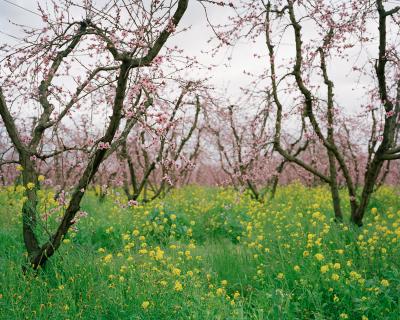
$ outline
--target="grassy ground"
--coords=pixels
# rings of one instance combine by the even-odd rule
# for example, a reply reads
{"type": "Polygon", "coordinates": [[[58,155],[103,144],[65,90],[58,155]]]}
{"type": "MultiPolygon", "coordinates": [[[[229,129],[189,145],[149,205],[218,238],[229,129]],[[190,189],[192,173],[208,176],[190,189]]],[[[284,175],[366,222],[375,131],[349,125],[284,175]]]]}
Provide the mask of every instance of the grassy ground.
{"type": "MultiPolygon", "coordinates": [[[[145,206],[122,208],[119,203],[126,202],[116,191],[101,204],[93,193],[85,196],[83,208],[89,215],[77,224],[79,230],[69,233],[60,250],[38,275],[21,273],[21,267],[26,259],[22,243],[20,210],[23,197],[21,188],[16,192],[11,188],[0,188],[0,319],[364,319],[400,319],[400,211],[399,190],[383,187],[373,197],[364,228],[354,228],[346,223],[340,225],[333,222],[329,192],[323,188],[307,189],[300,185],[292,185],[280,189],[274,201],[263,206],[230,190],[198,188],[187,188],[176,191],[165,199],[145,206]]],[[[41,206],[47,211],[55,206],[52,191],[41,191],[41,206]]],[[[55,211],[48,221],[39,226],[40,233],[53,227],[59,211],[55,211]]]]}

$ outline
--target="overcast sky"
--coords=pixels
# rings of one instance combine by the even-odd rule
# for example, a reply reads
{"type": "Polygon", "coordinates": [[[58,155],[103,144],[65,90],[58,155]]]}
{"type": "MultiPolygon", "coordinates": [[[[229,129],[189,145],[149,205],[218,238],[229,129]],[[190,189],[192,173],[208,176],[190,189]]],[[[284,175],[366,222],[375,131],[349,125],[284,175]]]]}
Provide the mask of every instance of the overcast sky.
{"type": "MultiPolygon", "coordinates": [[[[210,49],[207,40],[213,35],[210,28],[207,27],[207,22],[205,18],[203,7],[195,0],[189,1],[189,8],[179,26],[184,27],[191,26],[191,30],[185,33],[180,34],[168,41],[168,45],[178,44],[182,48],[184,48],[187,54],[197,56],[201,62],[205,63],[222,64],[227,62],[225,53],[221,53],[220,58],[215,60],[205,54],[201,54],[201,51],[210,49]]],[[[15,41],[14,36],[19,34],[18,28],[12,25],[11,21],[31,26],[39,25],[42,22],[40,17],[17,6],[36,12],[36,0],[0,0],[0,43],[7,43],[15,41]]],[[[213,75],[214,82],[224,87],[230,85],[237,88],[239,83],[244,83],[242,73],[243,69],[252,70],[252,68],[257,69],[257,65],[247,65],[232,63],[233,67],[229,71],[229,75],[224,71],[220,70],[213,75]]],[[[210,13],[210,19],[216,22],[220,22],[221,16],[221,12],[225,15],[224,19],[226,19],[226,10],[215,7],[214,11],[210,13]]],[[[248,50],[238,47],[235,51],[235,56],[240,59],[249,55],[252,50],[248,50]]]]}
{"type": "MultiPolygon", "coordinates": [[[[227,89],[230,96],[234,97],[239,95],[239,87],[247,85],[251,79],[243,75],[244,70],[256,73],[263,68],[266,61],[253,59],[253,53],[266,54],[266,49],[261,37],[257,44],[241,43],[233,49],[223,51],[216,59],[200,52],[209,48],[207,41],[212,35],[211,29],[207,27],[207,23],[202,6],[196,0],[191,0],[188,11],[184,17],[181,26],[191,26],[191,31],[175,36],[168,44],[178,44],[190,55],[196,55],[203,64],[212,63],[222,66],[213,72],[212,77],[213,83],[222,89],[227,89]],[[227,57],[232,51],[232,60],[228,62],[227,57]],[[229,68],[223,67],[227,62],[230,66],[229,68]]],[[[29,10],[36,11],[36,0],[0,0],[0,44],[13,41],[12,36],[18,34],[17,29],[9,22],[10,20],[27,25],[35,25],[40,24],[41,18],[32,13],[15,6],[19,5],[29,10]],[[17,5],[10,4],[12,2],[17,5]]],[[[357,52],[355,51],[348,64],[339,62],[332,63],[329,71],[335,82],[335,97],[346,109],[356,109],[363,93],[360,89],[362,84],[357,84],[355,79],[348,75],[347,71],[356,58],[357,52]]],[[[227,19],[228,10],[215,7],[209,14],[210,20],[219,23],[227,19]]],[[[279,48],[281,56],[285,56],[294,49],[290,46],[283,46],[279,48]]],[[[386,6],[393,7],[396,0],[392,0],[386,6]]],[[[370,48],[370,56],[374,56],[375,48],[370,48]]],[[[302,32],[307,34],[307,28],[302,32]]]]}

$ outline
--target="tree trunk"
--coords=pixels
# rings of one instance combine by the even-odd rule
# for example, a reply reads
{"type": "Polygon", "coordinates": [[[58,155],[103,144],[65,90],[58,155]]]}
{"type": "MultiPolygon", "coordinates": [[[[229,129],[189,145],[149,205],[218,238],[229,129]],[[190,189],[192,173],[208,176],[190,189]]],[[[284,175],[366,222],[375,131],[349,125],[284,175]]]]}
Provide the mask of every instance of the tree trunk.
{"type": "Polygon", "coordinates": [[[328,153],[329,161],[329,166],[331,181],[329,185],[330,185],[331,192],[334,211],[336,221],[342,221],[343,217],[340,203],[340,199],[337,180],[336,160],[334,155],[333,153],[329,151],[328,153]]]}

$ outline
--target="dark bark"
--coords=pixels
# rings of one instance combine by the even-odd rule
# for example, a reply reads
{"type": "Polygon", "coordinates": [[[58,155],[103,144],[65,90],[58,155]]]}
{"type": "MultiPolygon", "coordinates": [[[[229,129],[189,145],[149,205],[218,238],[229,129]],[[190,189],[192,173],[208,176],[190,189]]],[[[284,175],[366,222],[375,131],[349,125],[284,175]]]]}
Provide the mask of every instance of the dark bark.
{"type": "MultiPolygon", "coordinates": [[[[23,206],[23,233],[25,245],[28,252],[29,261],[34,269],[44,265],[47,260],[52,256],[59,247],[63,238],[73,223],[73,219],[80,208],[80,204],[86,190],[108,152],[104,149],[97,149],[89,161],[73,192],[67,208],[57,229],[45,244],[40,245],[35,232],[37,213],[37,191],[40,187],[37,179],[38,175],[31,157],[38,154],[38,147],[43,137],[45,130],[58,124],[75,103],[74,99],[66,104],[55,120],[50,120],[54,107],[48,100],[53,79],[63,61],[76,47],[84,35],[96,33],[100,30],[89,21],[83,21],[76,33],[70,40],[66,48],[56,53],[48,73],[41,82],[39,88],[39,101],[43,110],[34,127],[31,141],[28,146],[22,143],[14,121],[6,104],[2,89],[0,87],[0,113],[10,138],[19,155],[19,161],[24,168],[22,175],[25,186],[36,185],[26,189],[27,199],[23,206]]],[[[99,71],[114,70],[118,69],[119,73],[117,81],[116,94],[113,105],[113,111],[106,132],[100,141],[111,145],[120,123],[122,115],[122,109],[130,70],[134,68],[149,65],[158,54],[172,32],[167,28],[160,33],[145,57],[138,58],[132,58],[132,52],[118,52],[114,45],[103,38],[107,44],[107,48],[117,61],[121,62],[119,66],[103,67],[95,69],[83,84],[76,89],[76,97],[80,94],[99,71]]],[[[188,0],[179,0],[177,8],[172,18],[173,23],[177,26],[187,8],[188,0]]],[[[115,150],[115,144],[112,149],[115,150]]]]}
{"type": "MultiPolygon", "coordinates": [[[[364,179],[364,184],[359,205],[356,210],[352,212],[351,219],[357,226],[362,226],[365,213],[383,164],[385,160],[395,159],[395,157],[389,157],[388,153],[393,147],[396,131],[396,121],[397,115],[395,111],[395,116],[389,117],[385,117],[382,141],[372,158],[372,159],[367,168],[364,179]]],[[[386,38],[387,30],[387,18],[400,10],[400,7],[396,7],[392,10],[386,11],[382,0],[377,0],[377,10],[379,17],[379,23],[378,27],[379,33],[379,47],[378,58],[375,67],[375,69],[378,81],[378,86],[380,98],[386,113],[391,112],[395,107],[395,106],[388,95],[387,90],[386,76],[387,52],[386,46],[387,46],[386,38]]]]}

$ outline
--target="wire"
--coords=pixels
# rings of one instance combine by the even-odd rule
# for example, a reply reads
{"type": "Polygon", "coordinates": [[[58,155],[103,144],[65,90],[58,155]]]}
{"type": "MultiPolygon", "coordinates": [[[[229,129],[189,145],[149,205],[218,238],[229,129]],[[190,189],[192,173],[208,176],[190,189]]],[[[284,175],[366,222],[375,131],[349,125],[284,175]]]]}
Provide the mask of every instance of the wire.
{"type": "Polygon", "coordinates": [[[24,7],[13,2],[8,0],[2,0],[7,3],[23,10],[27,12],[31,13],[40,17],[42,16],[36,12],[33,11],[24,7]]]}
{"type": "Polygon", "coordinates": [[[9,37],[20,41],[21,39],[17,37],[10,34],[4,32],[0,30],[0,34],[2,34],[9,37]]]}

